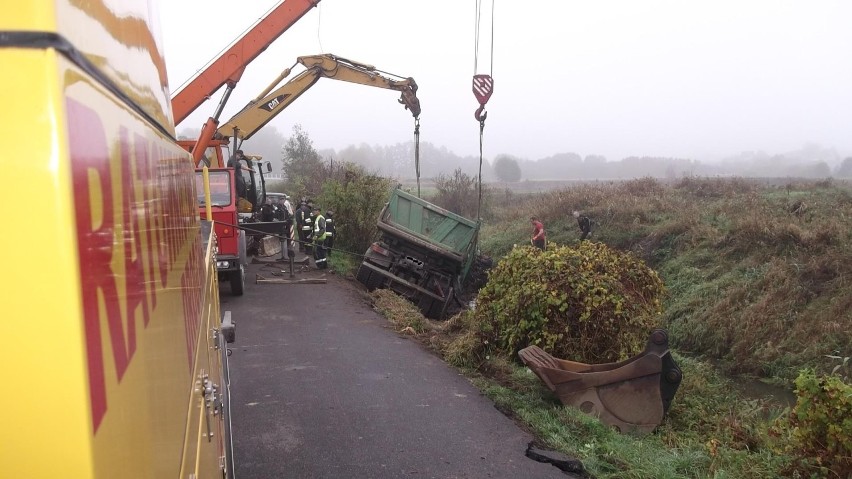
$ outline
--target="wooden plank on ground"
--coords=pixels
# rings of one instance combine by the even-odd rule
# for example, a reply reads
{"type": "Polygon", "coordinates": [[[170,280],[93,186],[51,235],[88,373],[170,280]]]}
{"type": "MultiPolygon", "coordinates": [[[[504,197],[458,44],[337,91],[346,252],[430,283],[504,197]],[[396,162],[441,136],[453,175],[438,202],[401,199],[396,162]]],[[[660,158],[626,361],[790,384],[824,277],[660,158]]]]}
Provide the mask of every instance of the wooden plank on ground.
{"type": "Polygon", "coordinates": [[[324,276],[317,278],[287,279],[279,278],[266,278],[259,274],[256,274],[256,284],[326,284],[327,280],[324,276]]]}

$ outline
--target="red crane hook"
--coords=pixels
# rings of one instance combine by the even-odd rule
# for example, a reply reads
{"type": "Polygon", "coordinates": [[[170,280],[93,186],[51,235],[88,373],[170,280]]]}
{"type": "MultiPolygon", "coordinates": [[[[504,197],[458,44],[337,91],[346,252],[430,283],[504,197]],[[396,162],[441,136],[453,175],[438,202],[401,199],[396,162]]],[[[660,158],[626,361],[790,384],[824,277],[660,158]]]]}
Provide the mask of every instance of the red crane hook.
{"type": "Polygon", "coordinates": [[[480,104],[480,107],[475,112],[475,117],[479,122],[484,122],[487,116],[487,112],[484,111],[485,105],[490,98],[493,92],[494,80],[490,75],[481,74],[473,75],[472,90],[474,95],[480,104]]]}

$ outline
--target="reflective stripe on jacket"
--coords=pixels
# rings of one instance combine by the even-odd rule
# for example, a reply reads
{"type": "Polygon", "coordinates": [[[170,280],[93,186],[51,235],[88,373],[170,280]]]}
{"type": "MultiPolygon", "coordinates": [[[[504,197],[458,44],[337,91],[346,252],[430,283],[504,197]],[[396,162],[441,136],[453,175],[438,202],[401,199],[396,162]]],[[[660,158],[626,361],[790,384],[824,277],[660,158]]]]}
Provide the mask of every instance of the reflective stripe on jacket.
{"type": "Polygon", "coordinates": [[[317,242],[321,242],[325,240],[327,236],[326,225],[326,221],[322,214],[318,214],[315,218],[314,227],[314,240],[317,242]]]}

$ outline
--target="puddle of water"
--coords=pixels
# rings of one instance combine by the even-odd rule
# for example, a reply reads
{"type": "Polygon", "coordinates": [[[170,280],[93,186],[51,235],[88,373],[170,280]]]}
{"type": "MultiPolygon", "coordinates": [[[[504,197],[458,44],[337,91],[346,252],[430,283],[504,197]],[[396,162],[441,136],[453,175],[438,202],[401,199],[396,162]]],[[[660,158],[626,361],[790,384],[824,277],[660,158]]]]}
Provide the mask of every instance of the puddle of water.
{"type": "Polygon", "coordinates": [[[726,373],[725,369],[720,361],[693,356],[686,355],[702,362],[707,363],[713,366],[720,376],[730,382],[734,389],[745,399],[769,401],[771,403],[777,405],[781,408],[794,406],[796,402],[796,396],[793,390],[792,384],[788,387],[772,383],[766,382],[757,377],[741,376],[733,376],[726,373]]]}
{"type": "Polygon", "coordinates": [[[792,389],[764,382],[756,378],[733,378],[731,380],[739,392],[745,397],[749,399],[755,399],[768,400],[778,404],[782,407],[791,407],[795,405],[796,401],[796,395],[792,389]]]}

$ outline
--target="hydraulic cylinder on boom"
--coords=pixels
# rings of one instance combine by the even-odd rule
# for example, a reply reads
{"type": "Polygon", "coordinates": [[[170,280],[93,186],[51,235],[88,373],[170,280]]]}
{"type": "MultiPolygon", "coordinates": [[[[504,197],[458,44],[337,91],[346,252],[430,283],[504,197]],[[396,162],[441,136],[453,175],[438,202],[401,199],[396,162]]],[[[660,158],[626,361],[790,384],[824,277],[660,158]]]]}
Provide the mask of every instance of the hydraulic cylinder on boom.
{"type": "Polygon", "coordinates": [[[252,27],[208,65],[179,91],[172,97],[172,107],[175,125],[179,124],[223,86],[228,86],[213,115],[205,123],[197,141],[191,148],[194,161],[198,164],[215,132],[218,125],[218,119],[233,90],[241,78],[246,67],[254,60],[281,35],[318,4],[320,0],[285,0],[271,9],[252,27]]]}
{"type": "Polygon", "coordinates": [[[417,119],[421,112],[420,102],[416,95],[417,85],[413,78],[405,78],[377,70],[374,66],[347,59],[330,54],[300,56],[294,65],[286,69],[264,90],[240,111],[218,129],[216,137],[248,139],[298,98],[321,78],[326,78],[393,90],[400,92],[399,102],[417,119]],[[272,90],[291,73],[292,68],[301,63],[306,69],[277,89],[272,90]]]}

